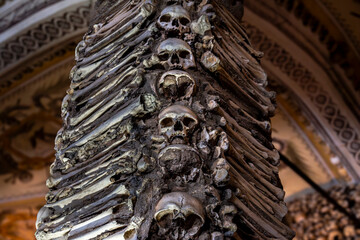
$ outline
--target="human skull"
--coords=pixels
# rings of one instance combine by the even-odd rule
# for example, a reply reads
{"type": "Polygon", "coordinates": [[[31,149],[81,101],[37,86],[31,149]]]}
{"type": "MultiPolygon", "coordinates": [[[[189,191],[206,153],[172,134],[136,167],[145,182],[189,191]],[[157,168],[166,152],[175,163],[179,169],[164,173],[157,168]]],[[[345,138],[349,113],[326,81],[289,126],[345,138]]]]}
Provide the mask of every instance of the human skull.
{"type": "Polygon", "coordinates": [[[198,152],[192,147],[187,145],[179,144],[174,144],[176,145],[171,145],[165,148],[159,153],[158,157],[159,161],[159,165],[164,168],[168,172],[175,175],[184,174],[190,174],[194,168],[199,169],[201,168],[202,162],[198,152]]]}
{"type": "Polygon", "coordinates": [[[173,192],[164,195],[155,207],[155,211],[154,218],[158,225],[160,229],[160,235],[173,236],[177,236],[176,239],[192,239],[199,231],[205,222],[205,213],[201,202],[196,198],[187,193],[183,192],[173,192]]]}
{"type": "Polygon", "coordinates": [[[177,138],[179,138],[187,142],[189,138],[189,134],[191,134],[198,124],[198,119],[195,113],[190,109],[184,106],[178,105],[173,105],[168,107],[162,111],[159,115],[159,130],[161,134],[165,135],[170,142],[177,138]]]}
{"type": "Polygon", "coordinates": [[[169,38],[161,42],[157,50],[157,54],[161,65],[162,65],[167,69],[187,69],[191,67],[196,67],[195,63],[191,48],[186,42],[180,39],[174,38],[169,38]]]}
{"type": "Polygon", "coordinates": [[[328,236],[328,240],[332,240],[343,239],[343,234],[341,232],[337,230],[334,230],[330,232],[328,236]]]}
{"type": "Polygon", "coordinates": [[[186,32],[189,32],[189,25],[191,21],[190,15],[189,14],[182,6],[178,5],[174,5],[166,7],[162,12],[157,22],[157,23],[160,27],[160,28],[164,29],[167,33],[182,34],[186,32]]]}
{"type": "Polygon", "coordinates": [[[196,85],[195,81],[187,72],[179,70],[173,70],[166,72],[163,74],[158,82],[158,89],[159,93],[163,95],[168,98],[168,97],[175,98],[189,98],[194,92],[196,85]]]}

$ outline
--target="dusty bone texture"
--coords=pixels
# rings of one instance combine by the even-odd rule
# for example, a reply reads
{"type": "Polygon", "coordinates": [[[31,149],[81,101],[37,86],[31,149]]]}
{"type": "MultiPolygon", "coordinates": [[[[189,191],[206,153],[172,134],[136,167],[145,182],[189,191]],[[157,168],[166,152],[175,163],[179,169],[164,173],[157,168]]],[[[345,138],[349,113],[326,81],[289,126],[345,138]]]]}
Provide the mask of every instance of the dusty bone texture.
{"type": "MultiPolygon", "coordinates": [[[[345,240],[358,239],[360,238],[360,229],[355,227],[352,221],[345,215],[337,209],[318,193],[313,193],[289,202],[289,214],[288,218],[292,228],[296,231],[296,239],[308,239],[331,240],[341,239],[345,240]]],[[[358,218],[360,218],[360,184],[351,184],[347,186],[335,186],[328,190],[329,194],[343,207],[349,212],[351,212],[358,218]]]]}
{"type": "Polygon", "coordinates": [[[266,75],[258,63],[262,54],[252,48],[244,30],[239,23],[228,11],[224,1],[192,1],[188,0],[168,1],[118,1],[102,0],[97,3],[97,12],[87,33],[76,49],[76,64],[70,74],[71,84],[62,106],[63,127],[58,133],[56,140],[56,159],[50,170],[51,175],[47,182],[49,192],[46,197],[47,203],[38,214],[36,239],[250,239],[291,239],[294,233],[281,221],[288,210],[283,201],[284,194],[278,175],[279,155],[271,143],[271,129],[269,117],[273,115],[275,94],[264,89],[267,83],[266,75]]]}

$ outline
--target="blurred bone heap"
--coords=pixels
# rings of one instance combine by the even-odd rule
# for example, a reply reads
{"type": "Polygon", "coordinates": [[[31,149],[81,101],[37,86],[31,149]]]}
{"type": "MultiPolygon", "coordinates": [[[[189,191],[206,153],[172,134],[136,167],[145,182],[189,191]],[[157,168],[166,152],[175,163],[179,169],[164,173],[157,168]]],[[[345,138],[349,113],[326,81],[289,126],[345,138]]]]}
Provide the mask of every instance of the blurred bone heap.
{"type": "MultiPolygon", "coordinates": [[[[287,204],[292,228],[296,231],[296,239],[311,240],[309,239],[326,240],[353,240],[360,239],[360,229],[356,229],[351,220],[345,215],[337,210],[337,209],[318,193],[313,193],[291,202],[287,204]]],[[[360,185],[353,184],[348,186],[335,186],[329,190],[330,196],[337,200],[339,204],[349,211],[353,212],[358,219],[360,219],[360,185]]]]}
{"type": "Polygon", "coordinates": [[[96,13],[89,31],[76,49],[76,64],[70,74],[71,84],[62,106],[63,127],[56,137],[56,159],[51,168],[51,176],[46,183],[50,190],[46,198],[47,203],[38,214],[36,239],[234,239],[292,239],[293,233],[281,220],[288,211],[283,201],[284,194],[278,175],[279,154],[271,143],[271,127],[268,119],[274,114],[274,93],[266,91],[267,77],[258,62],[262,54],[252,48],[244,30],[239,23],[226,9],[226,1],[150,1],[98,1],[96,13]]]}

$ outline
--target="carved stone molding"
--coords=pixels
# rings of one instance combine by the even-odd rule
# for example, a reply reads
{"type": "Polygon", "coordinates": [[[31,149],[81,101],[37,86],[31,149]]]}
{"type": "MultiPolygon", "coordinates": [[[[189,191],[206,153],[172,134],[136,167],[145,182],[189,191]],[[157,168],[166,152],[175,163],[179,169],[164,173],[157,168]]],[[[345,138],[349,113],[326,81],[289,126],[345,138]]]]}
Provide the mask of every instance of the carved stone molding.
{"type": "MultiPolygon", "coordinates": [[[[339,6],[335,7],[337,1],[331,0],[308,1],[308,2],[294,0],[284,0],[286,1],[273,0],[278,6],[285,9],[293,16],[301,21],[302,25],[316,35],[318,39],[328,51],[329,61],[336,64],[341,67],[349,80],[353,82],[353,86],[358,90],[360,89],[360,75],[358,74],[357,67],[360,63],[359,49],[359,38],[355,37],[356,25],[351,28],[348,23],[349,19],[345,20],[343,15],[339,11],[339,6]]],[[[350,5],[348,3],[344,5],[350,5]]]]}
{"type": "Polygon", "coordinates": [[[31,62],[26,62],[26,64],[17,67],[17,71],[12,72],[8,72],[8,73],[1,76],[0,83],[0,105],[6,100],[7,96],[11,95],[10,90],[22,83],[27,81],[28,75],[33,75],[37,72],[44,70],[48,66],[59,61],[68,56],[73,57],[73,52],[75,51],[76,43],[75,41],[82,38],[75,38],[75,40],[73,41],[63,43],[61,46],[52,48],[51,50],[47,51],[47,53],[35,58],[35,56],[31,62]]]}
{"type": "Polygon", "coordinates": [[[269,61],[284,74],[285,74],[305,92],[307,96],[314,105],[323,119],[331,126],[332,130],[336,135],[338,139],[346,148],[352,156],[355,161],[360,165],[360,141],[358,133],[358,129],[355,129],[342,112],[341,108],[336,104],[334,102],[330,94],[326,92],[319,82],[314,78],[313,74],[300,63],[295,60],[286,50],[267,36],[253,25],[247,24],[247,30],[250,38],[255,47],[265,53],[265,59],[269,61]]]}
{"type": "Polygon", "coordinates": [[[27,1],[18,6],[10,11],[7,11],[1,14],[0,15],[0,33],[2,32],[13,25],[21,21],[22,21],[29,16],[42,9],[54,3],[58,2],[58,0],[33,0],[31,1],[27,1]]]}
{"type": "Polygon", "coordinates": [[[88,18],[91,8],[89,4],[84,6],[81,6],[74,10],[68,11],[59,16],[57,16],[42,23],[11,40],[5,43],[0,46],[0,69],[2,70],[7,69],[12,66],[31,56],[31,54],[37,53],[59,42],[76,34],[82,34],[86,31],[88,24],[88,18]]]}
{"type": "MultiPolygon", "coordinates": [[[[306,53],[311,59],[314,67],[318,65],[327,76],[326,78],[322,77],[318,79],[328,79],[324,82],[321,83],[336,88],[336,94],[341,96],[342,100],[359,122],[360,116],[360,110],[359,105],[360,97],[359,90],[360,76],[352,76],[358,74],[357,67],[360,63],[356,56],[355,51],[351,51],[346,42],[346,35],[334,25],[329,24],[325,24],[325,22],[331,23],[333,20],[325,21],[327,18],[331,18],[331,14],[326,11],[325,7],[321,8],[319,1],[302,1],[276,1],[256,0],[246,2],[247,7],[252,10],[250,16],[255,16],[272,27],[282,36],[286,36],[287,42],[281,41],[282,37],[274,34],[273,38],[288,49],[292,46],[296,45],[299,50],[306,53]],[[312,2],[313,2],[315,10],[308,6],[312,2]]],[[[269,37],[273,32],[264,30],[269,37]]],[[[308,69],[313,67],[308,65],[308,69]]],[[[296,52],[291,53],[296,55],[296,52]]]]}

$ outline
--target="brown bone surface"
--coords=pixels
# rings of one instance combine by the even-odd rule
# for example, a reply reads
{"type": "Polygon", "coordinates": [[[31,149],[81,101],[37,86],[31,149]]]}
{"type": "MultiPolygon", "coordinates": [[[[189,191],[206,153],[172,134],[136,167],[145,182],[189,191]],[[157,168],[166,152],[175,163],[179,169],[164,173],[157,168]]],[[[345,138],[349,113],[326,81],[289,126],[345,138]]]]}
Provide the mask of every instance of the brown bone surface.
{"type": "MultiPolygon", "coordinates": [[[[76,64],[70,73],[71,85],[63,102],[61,112],[64,123],[55,140],[56,158],[50,169],[50,176],[47,182],[49,192],[46,197],[47,204],[38,213],[36,238],[40,240],[59,239],[123,239],[127,240],[146,239],[293,239],[294,233],[282,222],[287,210],[283,200],[284,194],[278,175],[279,154],[271,143],[269,118],[274,114],[274,93],[266,91],[266,75],[259,63],[262,54],[253,49],[240,23],[228,10],[233,1],[208,0],[195,0],[157,1],[153,0],[127,1],[98,0],[89,30],[76,49],[76,64]]],[[[235,4],[236,9],[229,9],[237,14],[242,14],[241,4],[235,4]]],[[[345,233],[350,236],[354,230],[347,226],[345,233]]]]}
{"type": "MultiPolygon", "coordinates": [[[[318,193],[312,193],[292,201],[288,203],[289,209],[289,214],[288,218],[291,225],[297,234],[296,239],[312,239],[310,238],[331,240],[340,239],[360,239],[360,229],[356,227],[349,217],[337,209],[318,193]]],[[[360,184],[351,184],[346,186],[335,186],[329,189],[328,192],[337,202],[349,212],[354,214],[358,219],[360,215],[360,184]]]]}

